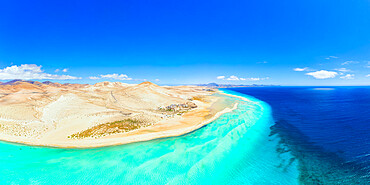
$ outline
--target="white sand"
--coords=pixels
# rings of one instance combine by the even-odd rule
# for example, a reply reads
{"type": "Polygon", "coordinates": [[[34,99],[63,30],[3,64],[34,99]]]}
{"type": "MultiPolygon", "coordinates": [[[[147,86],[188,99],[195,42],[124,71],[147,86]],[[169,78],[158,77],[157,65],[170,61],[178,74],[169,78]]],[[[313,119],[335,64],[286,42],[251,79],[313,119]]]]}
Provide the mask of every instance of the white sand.
{"type": "Polygon", "coordinates": [[[224,113],[235,109],[237,105],[232,108],[226,108],[214,115],[210,114],[212,106],[220,97],[209,96],[215,92],[204,91],[203,87],[192,86],[162,87],[148,82],[136,85],[111,82],[104,82],[93,85],[70,84],[66,85],[56,84],[47,84],[36,85],[23,82],[12,85],[0,86],[0,140],[36,145],[60,147],[95,147],[122,144],[180,135],[193,131],[214,120],[224,113]],[[153,125],[128,132],[109,135],[98,138],[70,139],[69,136],[83,131],[99,124],[127,119],[134,118],[147,120],[153,125]],[[158,111],[158,107],[184,103],[197,96],[203,96],[204,101],[192,100],[198,107],[180,116],[176,115],[164,116],[165,113],[158,111]]]}

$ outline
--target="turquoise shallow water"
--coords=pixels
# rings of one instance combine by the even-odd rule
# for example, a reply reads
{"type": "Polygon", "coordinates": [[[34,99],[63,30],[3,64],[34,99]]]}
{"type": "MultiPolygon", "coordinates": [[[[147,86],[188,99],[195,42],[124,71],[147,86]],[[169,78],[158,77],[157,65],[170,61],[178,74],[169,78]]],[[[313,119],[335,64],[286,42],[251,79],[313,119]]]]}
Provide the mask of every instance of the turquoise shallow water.
{"type": "Polygon", "coordinates": [[[289,152],[281,152],[287,149],[280,147],[278,136],[269,136],[270,132],[269,128],[273,123],[270,107],[264,102],[241,94],[237,94],[251,99],[249,103],[236,98],[233,99],[239,102],[238,109],[230,113],[225,114],[215,121],[196,131],[182,136],[118,146],[92,149],[60,149],[19,145],[0,142],[0,184],[298,184],[298,176],[297,163],[289,152]]]}

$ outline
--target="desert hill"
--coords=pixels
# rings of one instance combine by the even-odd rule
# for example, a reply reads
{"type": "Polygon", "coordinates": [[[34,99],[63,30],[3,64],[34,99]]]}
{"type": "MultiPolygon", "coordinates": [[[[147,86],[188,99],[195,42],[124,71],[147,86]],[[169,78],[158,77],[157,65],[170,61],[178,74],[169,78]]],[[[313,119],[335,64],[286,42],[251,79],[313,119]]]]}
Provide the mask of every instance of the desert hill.
{"type": "Polygon", "coordinates": [[[192,97],[199,96],[207,96],[213,93],[198,87],[182,86],[175,87],[159,86],[150,82],[145,82],[138,84],[127,84],[119,82],[101,82],[93,85],[83,84],[63,84],[47,81],[43,82],[19,80],[15,80],[0,84],[0,138],[13,138],[13,140],[19,140],[19,138],[25,142],[71,141],[71,136],[81,137],[81,133],[94,133],[96,138],[96,131],[91,132],[87,129],[96,128],[103,129],[119,129],[109,131],[110,134],[123,132],[118,128],[133,128],[137,129],[144,126],[149,126],[157,123],[164,119],[167,119],[181,115],[191,109],[207,103],[194,100],[193,102],[192,97]],[[124,124],[131,124],[131,127],[112,126],[100,126],[107,123],[124,124]],[[127,122],[121,120],[132,120],[127,122]]]}

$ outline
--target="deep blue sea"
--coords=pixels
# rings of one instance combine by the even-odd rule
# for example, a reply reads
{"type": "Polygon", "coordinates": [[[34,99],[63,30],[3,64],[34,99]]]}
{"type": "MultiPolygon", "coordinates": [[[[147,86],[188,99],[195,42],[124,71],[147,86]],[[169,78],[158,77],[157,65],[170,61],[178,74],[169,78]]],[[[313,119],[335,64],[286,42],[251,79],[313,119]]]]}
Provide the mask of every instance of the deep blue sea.
{"type": "Polygon", "coordinates": [[[252,88],[237,88],[229,89],[234,91],[252,96],[269,104],[272,109],[273,118],[275,123],[271,128],[271,135],[278,135],[281,139],[280,144],[288,147],[293,156],[297,159],[300,172],[300,182],[306,184],[370,184],[370,87],[256,87],[252,88]]]}

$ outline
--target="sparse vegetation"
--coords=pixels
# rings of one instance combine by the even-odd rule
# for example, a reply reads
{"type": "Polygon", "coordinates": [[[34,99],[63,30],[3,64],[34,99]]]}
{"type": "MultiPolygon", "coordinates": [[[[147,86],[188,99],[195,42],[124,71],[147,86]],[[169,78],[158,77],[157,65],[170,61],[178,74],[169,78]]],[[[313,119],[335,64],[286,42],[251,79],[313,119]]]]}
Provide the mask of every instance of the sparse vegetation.
{"type": "Polygon", "coordinates": [[[193,100],[197,100],[203,102],[205,102],[206,101],[204,96],[198,95],[200,96],[196,96],[192,97],[193,100]]]}
{"type": "Polygon", "coordinates": [[[90,137],[95,138],[113,134],[122,133],[138,129],[142,127],[149,126],[150,124],[141,120],[135,119],[129,119],[131,118],[123,120],[117,121],[101,124],[88,129],[84,131],[73,134],[69,136],[68,137],[68,138],[79,139],[90,137]]]}

